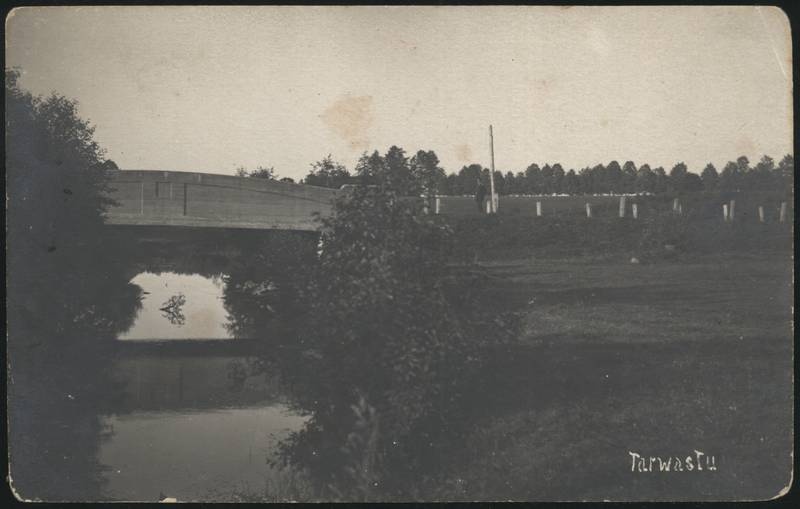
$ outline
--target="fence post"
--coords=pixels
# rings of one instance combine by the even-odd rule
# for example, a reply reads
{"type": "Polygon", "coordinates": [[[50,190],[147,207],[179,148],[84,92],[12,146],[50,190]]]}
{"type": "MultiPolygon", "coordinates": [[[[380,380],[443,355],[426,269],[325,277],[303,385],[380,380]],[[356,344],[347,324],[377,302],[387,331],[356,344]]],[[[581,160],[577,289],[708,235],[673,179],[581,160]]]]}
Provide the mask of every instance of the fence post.
{"type": "Polygon", "coordinates": [[[728,204],[723,204],[723,220],[727,223],[729,219],[729,215],[728,204]]]}
{"type": "Polygon", "coordinates": [[[635,203],[633,203],[632,206],[632,215],[633,219],[638,219],[638,205],[635,203]]]}
{"type": "Polygon", "coordinates": [[[435,213],[436,215],[440,214],[440,199],[441,198],[437,197],[435,199],[435,213]]]}
{"type": "Polygon", "coordinates": [[[679,208],[679,200],[678,198],[674,198],[673,202],[673,206],[672,210],[677,212],[679,208]]]}
{"type": "Polygon", "coordinates": [[[779,219],[781,223],[785,222],[786,218],[787,209],[787,205],[786,202],[781,202],[779,219]]]}
{"type": "Polygon", "coordinates": [[[625,195],[620,197],[619,210],[619,215],[620,219],[625,217],[626,207],[626,199],[625,195]]]}
{"type": "Polygon", "coordinates": [[[762,224],[763,223],[765,222],[764,215],[764,210],[763,206],[758,206],[758,210],[759,220],[762,224]]]}
{"type": "Polygon", "coordinates": [[[537,201],[536,204],[536,213],[537,217],[541,217],[542,215],[542,206],[541,201],[537,201]]]}
{"type": "Polygon", "coordinates": [[[486,210],[486,214],[491,214],[491,199],[485,201],[486,210]]]}
{"type": "Polygon", "coordinates": [[[729,213],[729,220],[732,221],[733,221],[735,216],[734,213],[735,204],[735,200],[730,200],[729,213]]]}
{"type": "Polygon", "coordinates": [[[586,212],[587,218],[591,218],[592,217],[591,204],[587,202],[586,205],[586,212]]]}

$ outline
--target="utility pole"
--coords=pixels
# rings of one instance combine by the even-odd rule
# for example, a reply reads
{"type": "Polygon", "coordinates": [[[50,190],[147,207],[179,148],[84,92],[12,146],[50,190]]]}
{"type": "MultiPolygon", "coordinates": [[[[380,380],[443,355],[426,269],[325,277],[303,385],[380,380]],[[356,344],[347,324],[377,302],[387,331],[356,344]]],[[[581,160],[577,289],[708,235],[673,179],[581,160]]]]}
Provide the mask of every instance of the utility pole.
{"type": "Polygon", "coordinates": [[[494,177],[495,167],[494,158],[493,135],[492,125],[489,126],[490,142],[491,164],[490,180],[491,212],[496,214],[497,210],[497,198],[495,192],[494,177]]]}

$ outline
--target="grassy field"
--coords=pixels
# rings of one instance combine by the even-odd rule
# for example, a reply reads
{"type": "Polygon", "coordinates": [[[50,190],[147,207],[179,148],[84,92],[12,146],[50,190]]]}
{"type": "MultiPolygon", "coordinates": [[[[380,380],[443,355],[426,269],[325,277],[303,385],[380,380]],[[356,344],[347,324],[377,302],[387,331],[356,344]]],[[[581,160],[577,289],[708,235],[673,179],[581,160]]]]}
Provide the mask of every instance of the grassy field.
{"type": "Polygon", "coordinates": [[[639,265],[582,258],[489,263],[492,272],[505,277],[506,287],[496,289],[509,306],[523,309],[524,328],[518,343],[494,351],[475,396],[477,428],[463,454],[453,458],[453,472],[442,488],[442,498],[473,500],[704,500],[770,499],[790,483],[792,463],[792,264],[787,254],[709,255],[650,265],[639,265]],[[694,455],[694,449],[715,457],[717,471],[633,472],[630,452],[659,457],[694,455]]]}

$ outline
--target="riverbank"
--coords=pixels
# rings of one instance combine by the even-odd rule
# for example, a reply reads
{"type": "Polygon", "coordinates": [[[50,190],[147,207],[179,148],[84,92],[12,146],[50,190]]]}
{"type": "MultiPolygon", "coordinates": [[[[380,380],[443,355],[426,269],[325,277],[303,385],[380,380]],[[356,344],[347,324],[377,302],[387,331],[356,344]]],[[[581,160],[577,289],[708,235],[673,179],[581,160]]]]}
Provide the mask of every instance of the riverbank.
{"type": "Polygon", "coordinates": [[[501,291],[510,306],[519,306],[524,324],[518,342],[492,352],[476,391],[473,434],[463,454],[453,458],[452,470],[443,488],[441,499],[488,500],[700,500],[752,498],[767,499],[777,496],[791,480],[792,342],[791,338],[792,266],[788,254],[698,255],[685,259],[643,266],[619,260],[576,258],[558,259],[546,258],[486,263],[489,270],[507,283],[501,291]],[[714,456],[716,470],[639,471],[631,453],[656,458],[697,456],[695,451],[714,456]]]}

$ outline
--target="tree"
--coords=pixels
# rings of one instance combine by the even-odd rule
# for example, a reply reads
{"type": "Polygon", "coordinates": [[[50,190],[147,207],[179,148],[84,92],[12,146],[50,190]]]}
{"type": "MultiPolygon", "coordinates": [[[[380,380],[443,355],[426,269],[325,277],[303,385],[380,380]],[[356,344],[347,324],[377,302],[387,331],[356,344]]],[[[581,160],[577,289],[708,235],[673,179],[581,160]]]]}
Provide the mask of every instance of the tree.
{"type": "Polygon", "coordinates": [[[420,189],[426,198],[429,207],[433,207],[432,200],[439,191],[441,184],[445,178],[445,172],[439,165],[439,160],[434,151],[427,151],[419,150],[410,160],[411,175],[415,183],[414,187],[420,189]]]}
{"type": "Polygon", "coordinates": [[[323,249],[307,289],[308,317],[299,337],[304,350],[315,352],[288,374],[304,389],[293,391],[312,415],[303,430],[293,435],[281,453],[293,464],[306,469],[325,486],[352,489],[348,473],[341,467],[362,458],[364,453],[343,448],[364,423],[360,418],[369,414],[375,454],[369,473],[380,485],[403,482],[391,474],[391,465],[407,469],[421,448],[429,451],[436,439],[426,434],[436,429],[444,416],[452,415],[459,402],[469,392],[459,388],[478,362],[477,348],[503,334],[503,326],[491,321],[479,297],[485,282],[459,276],[461,270],[449,263],[453,248],[453,232],[431,216],[420,216],[409,201],[395,199],[394,191],[357,185],[352,193],[339,197],[334,204],[335,214],[322,220],[323,249]],[[476,325],[488,320],[493,334],[476,333],[476,325]]]}
{"type": "Polygon", "coordinates": [[[361,182],[367,184],[379,184],[383,183],[384,175],[386,171],[386,165],[384,159],[376,149],[372,154],[363,153],[356,165],[355,172],[361,182]]]}
{"type": "Polygon", "coordinates": [[[394,190],[399,196],[411,196],[418,195],[421,191],[420,187],[414,179],[409,165],[409,161],[403,149],[394,145],[389,148],[384,157],[385,165],[385,173],[383,176],[383,181],[387,188],[394,190]]]}
{"type": "Polygon", "coordinates": [[[103,215],[114,202],[107,196],[110,190],[108,171],[116,168],[116,164],[104,158],[105,153],[93,139],[94,127],[79,116],[77,102],[55,93],[46,98],[36,97],[18,87],[19,72],[7,69],[5,77],[6,103],[7,243],[14,248],[7,251],[9,294],[19,297],[9,307],[9,323],[18,318],[29,325],[46,327],[54,332],[70,325],[87,304],[80,297],[80,289],[96,279],[88,276],[96,266],[89,260],[98,253],[105,253],[114,248],[104,242],[103,215]]]}
{"type": "Polygon", "coordinates": [[[494,175],[494,180],[495,190],[496,194],[501,195],[507,194],[506,183],[504,176],[502,172],[496,170],[493,175],[494,175]]]}
{"type": "Polygon", "coordinates": [[[794,163],[792,154],[786,154],[781,160],[778,165],[777,169],[783,176],[788,177],[792,177],[794,170],[794,163]]]}
{"type": "Polygon", "coordinates": [[[352,177],[345,166],[333,160],[330,153],[325,158],[312,164],[310,172],[306,176],[302,182],[309,185],[339,189],[344,184],[351,183],[352,177]]]}
{"type": "Polygon", "coordinates": [[[19,87],[17,70],[5,70],[6,197],[7,331],[8,377],[15,382],[8,385],[9,461],[13,472],[15,492],[24,499],[79,500],[102,496],[99,476],[75,474],[103,471],[98,459],[103,428],[99,416],[108,413],[113,383],[109,375],[113,361],[107,357],[109,340],[130,326],[141,303],[141,288],[129,283],[130,275],[121,266],[124,239],[112,239],[102,217],[114,203],[109,197],[109,172],[118,169],[93,139],[94,128],[79,115],[77,102],[55,93],[47,97],[34,96],[19,87]]]}
{"type": "Polygon", "coordinates": [[[774,172],[776,178],[773,179],[778,190],[783,191],[787,191],[793,189],[794,163],[792,154],[787,154],[782,158],[774,172]]]}
{"type": "Polygon", "coordinates": [[[604,188],[604,192],[608,192],[617,193],[621,191],[622,170],[618,162],[616,160],[609,162],[609,164],[605,169],[604,188]]]}
{"type": "Polygon", "coordinates": [[[480,164],[472,164],[468,166],[463,166],[458,175],[458,178],[461,194],[474,194],[477,186],[477,181],[483,179],[484,169],[480,164]]]}
{"type": "Polygon", "coordinates": [[[721,191],[729,192],[739,190],[741,179],[741,173],[739,167],[736,162],[729,161],[723,169],[719,176],[718,187],[721,191]]]}
{"type": "Polygon", "coordinates": [[[554,193],[561,193],[562,191],[563,184],[565,173],[562,166],[558,163],[553,165],[552,174],[552,189],[554,193]]]}
{"type": "Polygon", "coordinates": [[[678,162],[671,170],[669,176],[669,188],[674,192],[681,192],[686,190],[687,166],[682,162],[678,162]]]}
{"type": "Polygon", "coordinates": [[[689,172],[684,179],[684,191],[689,192],[697,192],[703,190],[703,183],[701,177],[694,173],[689,172]]]}
{"type": "Polygon", "coordinates": [[[751,170],[748,158],[745,156],[740,156],[736,161],[737,168],[741,174],[744,174],[751,170]]]}
{"type": "Polygon", "coordinates": [[[235,169],[235,175],[239,177],[251,177],[267,179],[272,180],[277,180],[277,175],[273,167],[258,166],[255,170],[248,171],[246,167],[240,166],[235,169]]]}
{"type": "Polygon", "coordinates": [[[532,163],[525,171],[525,192],[529,194],[539,194],[542,192],[541,181],[541,170],[536,163],[532,163]]]}
{"type": "Polygon", "coordinates": [[[636,191],[637,169],[635,163],[629,160],[624,163],[622,168],[621,191],[625,193],[631,193],[636,191]]]}
{"type": "Polygon", "coordinates": [[[643,164],[638,170],[635,185],[635,191],[642,193],[653,193],[655,190],[656,175],[648,164],[643,164]]]}
{"type": "Polygon", "coordinates": [[[708,163],[701,173],[701,178],[704,189],[709,192],[716,190],[718,185],[719,179],[719,175],[715,167],[712,163],[708,163]]]}
{"type": "Polygon", "coordinates": [[[655,177],[654,181],[653,192],[657,194],[666,192],[668,188],[668,178],[663,167],[658,167],[653,170],[655,177]]]}
{"type": "Polygon", "coordinates": [[[753,190],[769,190],[772,186],[772,173],[775,167],[774,160],[765,154],[756,165],[749,171],[744,174],[743,182],[746,189],[753,190]]]}
{"type": "Polygon", "coordinates": [[[517,177],[515,175],[512,171],[507,171],[504,178],[505,182],[505,194],[519,194],[517,177]]]}
{"type": "Polygon", "coordinates": [[[566,174],[564,179],[563,192],[572,195],[578,194],[580,189],[579,190],[579,185],[578,178],[574,169],[570,169],[566,174]]]}
{"type": "Polygon", "coordinates": [[[453,173],[448,174],[443,184],[442,194],[455,196],[463,194],[461,190],[459,179],[457,174],[453,173]]]}

